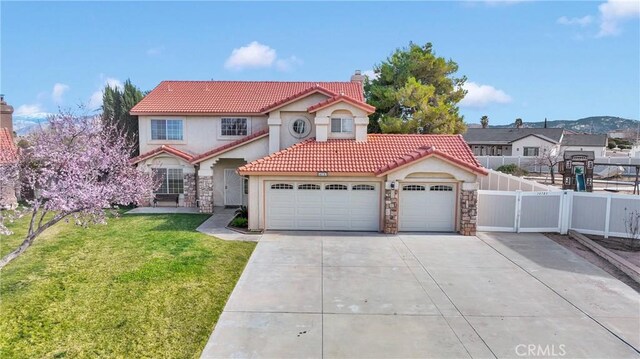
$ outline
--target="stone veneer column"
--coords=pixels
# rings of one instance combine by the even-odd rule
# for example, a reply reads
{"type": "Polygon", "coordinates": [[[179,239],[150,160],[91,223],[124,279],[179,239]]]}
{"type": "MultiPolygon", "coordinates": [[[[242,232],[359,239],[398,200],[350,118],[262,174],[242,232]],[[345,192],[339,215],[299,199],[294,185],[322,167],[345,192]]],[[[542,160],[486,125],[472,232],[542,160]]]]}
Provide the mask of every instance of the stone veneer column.
{"type": "Polygon", "coordinates": [[[460,229],[459,233],[466,236],[476,236],[477,214],[477,183],[463,183],[460,195],[460,204],[461,212],[460,229]]]}
{"type": "Polygon", "coordinates": [[[391,190],[385,190],[384,223],[384,233],[389,234],[398,234],[398,189],[393,189],[391,190]]]}
{"type": "Polygon", "coordinates": [[[199,211],[202,213],[213,213],[213,176],[207,176],[199,175],[198,179],[199,195],[199,211]]]}
{"type": "Polygon", "coordinates": [[[196,193],[195,174],[184,174],[184,207],[196,207],[196,193]]]}

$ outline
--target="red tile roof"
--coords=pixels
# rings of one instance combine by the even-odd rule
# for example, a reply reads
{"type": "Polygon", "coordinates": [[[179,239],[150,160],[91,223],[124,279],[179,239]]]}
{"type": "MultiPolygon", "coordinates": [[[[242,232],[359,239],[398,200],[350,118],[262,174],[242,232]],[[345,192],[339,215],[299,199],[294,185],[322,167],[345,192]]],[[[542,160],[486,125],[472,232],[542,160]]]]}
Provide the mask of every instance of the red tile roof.
{"type": "Polygon", "coordinates": [[[171,154],[181,158],[188,162],[192,161],[194,157],[193,155],[184,151],[175,148],[169,145],[162,145],[150,151],[149,151],[129,160],[131,164],[135,164],[157,155],[157,154],[164,153],[171,154]]]}
{"type": "Polygon", "coordinates": [[[218,147],[199,155],[194,157],[191,162],[195,164],[203,161],[207,159],[223,153],[254,141],[255,140],[268,136],[270,130],[266,129],[265,130],[259,131],[250,135],[240,139],[218,147]]]}
{"type": "Polygon", "coordinates": [[[264,113],[274,107],[315,91],[325,92],[329,96],[334,96],[342,94],[360,102],[365,102],[361,83],[357,82],[279,82],[257,81],[163,81],[131,110],[131,114],[155,114],[216,113],[241,114],[264,113]]]}
{"type": "Polygon", "coordinates": [[[316,104],[309,107],[307,111],[311,113],[316,112],[333,104],[339,102],[346,102],[351,104],[363,110],[370,114],[375,112],[375,107],[363,102],[356,100],[345,95],[336,95],[316,104]]]}
{"type": "Polygon", "coordinates": [[[0,164],[6,164],[13,163],[17,162],[18,158],[18,151],[17,147],[14,143],[12,133],[6,128],[0,128],[0,164]]]}
{"type": "Polygon", "coordinates": [[[381,175],[409,163],[428,156],[436,156],[479,174],[486,174],[487,172],[476,159],[461,135],[413,135],[369,134],[366,142],[359,142],[352,140],[329,140],[325,142],[318,142],[312,139],[296,144],[289,148],[243,166],[238,169],[241,174],[265,173],[276,173],[280,174],[295,173],[312,173],[323,172],[349,174],[364,174],[381,175]]]}

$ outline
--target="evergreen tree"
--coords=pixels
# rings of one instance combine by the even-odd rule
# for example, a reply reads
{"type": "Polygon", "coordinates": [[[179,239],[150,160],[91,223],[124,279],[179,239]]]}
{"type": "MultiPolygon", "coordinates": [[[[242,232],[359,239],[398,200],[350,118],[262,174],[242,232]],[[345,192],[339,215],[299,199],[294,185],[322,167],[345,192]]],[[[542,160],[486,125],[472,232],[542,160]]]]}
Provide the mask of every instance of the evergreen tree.
{"type": "Polygon", "coordinates": [[[130,115],[131,108],[141,101],[145,94],[127,78],[122,89],[106,85],[103,92],[102,118],[105,123],[112,125],[121,133],[126,137],[129,142],[133,144],[131,157],[138,155],[139,151],[139,139],[138,120],[137,116],[130,115]]]}
{"type": "Polygon", "coordinates": [[[376,112],[370,116],[369,131],[391,133],[464,133],[465,126],[457,105],[467,93],[462,87],[466,80],[466,76],[454,77],[459,67],[454,61],[435,56],[431,43],[421,46],[411,43],[407,48],[398,49],[384,61],[374,68],[377,78],[365,80],[365,95],[369,103],[376,107],[376,112]]]}

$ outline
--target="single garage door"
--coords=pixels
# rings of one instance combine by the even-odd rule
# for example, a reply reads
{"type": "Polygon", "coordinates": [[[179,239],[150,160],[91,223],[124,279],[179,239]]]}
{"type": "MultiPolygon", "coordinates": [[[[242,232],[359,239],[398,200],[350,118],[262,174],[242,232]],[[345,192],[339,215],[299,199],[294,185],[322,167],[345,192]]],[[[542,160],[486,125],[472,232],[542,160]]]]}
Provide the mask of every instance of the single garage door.
{"type": "Polygon", "coordinates": [[[418,183],[414,184],[400,184],[399,211],[399,231],[429,231],[446,232],[455,231],[456,188],[456,184],[438,183],[418,183]]]}
{"type": "Polygon", "coordinates": [[[287,230],[334,230],[357,231],[379,231],[380,203],[380,183],[339,182],[274,182],[266,182],[266,229],[287,230]]]}

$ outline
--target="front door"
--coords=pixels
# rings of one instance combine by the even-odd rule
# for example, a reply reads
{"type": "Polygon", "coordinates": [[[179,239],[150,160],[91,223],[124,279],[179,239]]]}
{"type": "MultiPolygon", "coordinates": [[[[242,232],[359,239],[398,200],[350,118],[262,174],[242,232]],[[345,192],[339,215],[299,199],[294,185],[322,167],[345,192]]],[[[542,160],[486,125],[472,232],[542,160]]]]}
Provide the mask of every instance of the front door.
{"type": "Polygon", "coordinates": [[[242,205],[242,186],[243,182],[242,178],[236,173],[236,169],[224,169],[224,181],[225,185],[224,198],[224,206],[238,206],[242,205]]]}

